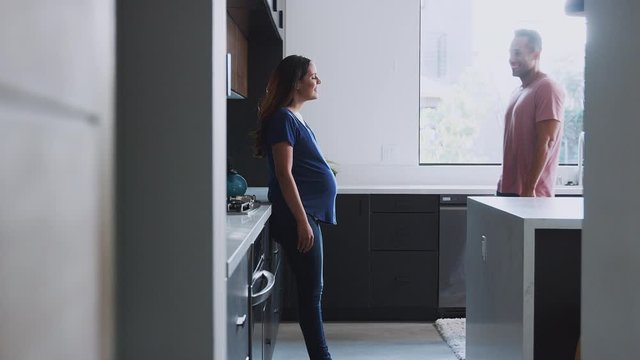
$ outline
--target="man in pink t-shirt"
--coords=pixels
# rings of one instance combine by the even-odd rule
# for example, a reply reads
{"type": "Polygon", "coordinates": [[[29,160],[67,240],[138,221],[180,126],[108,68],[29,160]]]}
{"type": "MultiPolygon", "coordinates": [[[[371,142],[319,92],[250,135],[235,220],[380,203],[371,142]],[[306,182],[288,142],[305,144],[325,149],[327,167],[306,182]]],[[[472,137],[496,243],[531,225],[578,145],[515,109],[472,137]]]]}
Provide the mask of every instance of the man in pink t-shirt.
{"type": "Polygon", "coordinates": [[[510,63],[513,75],[521,79],[522,85],[514,93],[506,110],[504,134],[502,175],[497,187],[498,195],[530,197],[554,197],[554,182],[558,161],[562,131],[563,106],[565,94],[562,88],[539,69],[539,64],[541,49],[541,39],[538,33],[532,30],[517,30],[510,47],[510,63]]]}

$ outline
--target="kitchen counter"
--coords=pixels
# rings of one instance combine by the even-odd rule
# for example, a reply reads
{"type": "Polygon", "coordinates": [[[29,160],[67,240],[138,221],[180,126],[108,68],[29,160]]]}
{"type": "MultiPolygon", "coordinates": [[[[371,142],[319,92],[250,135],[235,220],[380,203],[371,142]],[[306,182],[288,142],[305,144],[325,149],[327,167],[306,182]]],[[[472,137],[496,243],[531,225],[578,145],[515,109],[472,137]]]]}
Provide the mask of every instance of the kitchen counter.
{"type": "MultiPolygon", "coordinates": [[[[443,194],[494,195],[496,192],[496,185],[357,185],[353,186],[338,186],[338,193],[345,194],[443,194]]],[[[583,190],[582,186],[558,186],[556,189],[556,195],[582,195],[583,190]]]]}
{"type": "Polygon", "coordinates": [[[242,258],[259,235],[271,214],[271,205],[263,202],[261,206],[250,214],[239,214],[227,215],[226,228],[227,250],[227,278],[232,274],[240,262],[242,258]]]}
{"type": "Polygon", "coordinates": [[[555,228],[579,229],[582,227],[583,211],[583,198],[525,198],[503,197],[470,197],[474,201],[480,203],[509,215],[522,219],[524,221],[524,225],[533,230],[541,228],[555,228]]]}
{"type": "MultiPolygon", "coordinates": [[[[496,189],[496,185],[338,185],[338,194],[451,194],[474,195],[495,195],[496,189]]],[[[556,189],[556,195],[562,195],[581,196],[583,192],[583,186],[558,186],[556,189]]],[[[267,187],[249,187],[246,194],[256,194],[258,200],[267,201],[267,187]]]]}
{"type": "Polygon", "coordinates": [[[467,254],[465,259],[467,299],[467,330],[466,347],[468,360],[519,359],[528,360],[537,359],[556,358],[550,354],[566,351],[559,358],[572,358],[579,332],[580,306],[580,247],[583,216],[583,198],[573,197],[545,198],[469,197],[468,202],[467,254]]]}

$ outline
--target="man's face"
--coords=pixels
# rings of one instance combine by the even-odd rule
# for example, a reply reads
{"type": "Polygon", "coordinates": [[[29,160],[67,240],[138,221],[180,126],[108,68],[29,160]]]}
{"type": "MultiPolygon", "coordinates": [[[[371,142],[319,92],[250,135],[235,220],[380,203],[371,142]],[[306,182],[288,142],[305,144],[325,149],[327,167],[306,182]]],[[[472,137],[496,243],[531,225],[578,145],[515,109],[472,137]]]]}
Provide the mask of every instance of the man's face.
{"type": "Polygon", "coordinates": [[[512,76],[523,78],[534,69],[538,61],[540,53],[539,51],[533,51],[528,44],[528,39],[525,37],[515,37],[511,44],[509,61],[512,71],[512,76]]]}

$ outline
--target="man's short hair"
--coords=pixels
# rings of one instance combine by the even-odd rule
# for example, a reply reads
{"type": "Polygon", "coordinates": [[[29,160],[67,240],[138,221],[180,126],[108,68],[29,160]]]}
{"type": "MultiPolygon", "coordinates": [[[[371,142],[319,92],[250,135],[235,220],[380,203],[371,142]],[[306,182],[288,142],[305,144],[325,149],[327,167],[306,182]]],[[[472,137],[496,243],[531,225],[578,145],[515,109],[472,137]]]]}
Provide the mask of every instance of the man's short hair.
{"type": "Polygon", "coordinates": [[[537,31],[528,29],[519,29],[514,32],[516,37],[523,37],[527,38],[527,42],[530,50],[535,51],[541,51],[542,47],[542,42],[540,34],[537,31]]]}

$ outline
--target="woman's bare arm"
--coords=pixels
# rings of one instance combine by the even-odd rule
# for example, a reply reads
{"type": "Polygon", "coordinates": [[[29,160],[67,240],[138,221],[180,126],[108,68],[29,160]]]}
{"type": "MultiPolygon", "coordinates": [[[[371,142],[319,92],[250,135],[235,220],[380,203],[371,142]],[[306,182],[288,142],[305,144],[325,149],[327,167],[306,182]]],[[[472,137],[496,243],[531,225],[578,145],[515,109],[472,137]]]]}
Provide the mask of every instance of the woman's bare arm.
{"type": "Polygon", "coordinates": [[[309,251],[313,245],[314,239],[313,231],[310,226],[294,179],[292,174],[293,156],[293,148],[288,142],[280,142],[272,146],[272,151],[275,168],[275,175],[277,179],[284,198],[294,217],[297,224],[298,240],[297,251],[305,252],[309,251]]]}

